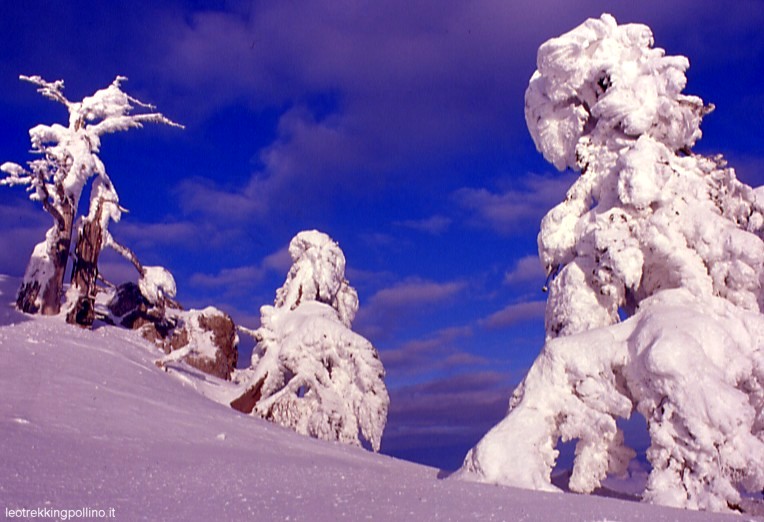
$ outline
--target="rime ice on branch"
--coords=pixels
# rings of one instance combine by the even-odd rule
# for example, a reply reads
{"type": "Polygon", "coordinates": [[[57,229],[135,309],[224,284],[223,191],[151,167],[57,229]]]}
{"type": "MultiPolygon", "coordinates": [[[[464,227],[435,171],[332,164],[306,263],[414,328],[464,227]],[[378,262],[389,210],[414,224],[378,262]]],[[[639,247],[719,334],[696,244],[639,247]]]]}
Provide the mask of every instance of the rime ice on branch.
{"type": "Polygon", "coordinates": [[[622,472],[635,452],[626,446],[615,419],[629,417],[635,410],[645,417],[652,444],[646,454],[652,465],[644,500],[672,506],[721,511],[740,508],[740,489],[760,492],[764,485],[764,254],[762,201],[752,188],[740,182],[720,157],[706,158],[690,152],[700,135],[700,121],[711,109],[695,96],[683,95],[687,58],[666,56],[662,49],[654,48],[650,28],[636,24],[618,25],[611,15],[604,15],[540,46],[536,70],[526,93],[526,122],[539,151],[560,170],[567,167],[582,172],[564,199],[543,218],[538,241],[540,258],[551,279],[546,310],[546,345],[510,401],[509,415],[488,433],[467,456],[460,475],[480,480],[536,489],[549,489],[558,440],[578,440],[570,489],[591,493],[608,473],[622,472]],[[619,314],[629,318],[619,324],[619,314]]]}
{"type": "Polygon", "coordinates": [[[338,245],[325,234],[317,231],[303,231],[292,239],[289,249],[293,264],[282,287],[278,289],[274,306],[262,306],[261,311],[261,326],[253,334],[258,343],[253,353],[251,367],[239,374],[239,381],[245,384],[246,392],[232,403],[232,407],[268,419],[303,434],[322,439],[360,445],[359,433],[377,452],[386,422],[389,398],[383,379],[384,369],[375,349],[366,339],[349,330],[358,308],[357,294],[345,278],[345,258],[338,245]]]}
{"type": "Polygon", "coordinates": [[[98,255],[104,246],[113,246],[122,254],[130,251],[115,243],[108,230],[109,221],[119,221],[122,212],[117,193],[98,155],[101,135],[141,127],[146,123],[159,123],[181,127],[159,113],[150,112],[155,108],[124,93],[120,85],[125,77],[117,77],[111,85],[78,102],[69,101],[63,94],[64,84],[62,80],[49,82],[38,76],[20,76],[22,80],[35,84],[43,96],[66,106],[69,113],[69,125],[36,125],[29,132],[33,151],[40,158],[28,162],[29,171],[14,163],[4,163],[0,168],[7,175],[0,183],[6,185],[27,185],[32,200],[41,202],[54,221],[44,240],[35,247],[27,267],[17,298],[17,307],[28,313],[58,314],[64,277],[79,200],[84,186],[93,177],[88,215],[83,217],[79,225],[72,288],[67,300],[68,321],[86,325],[92,323],[98,255]],[[130,114],[135,106],[150,111],[140,114],[130,114]]]}

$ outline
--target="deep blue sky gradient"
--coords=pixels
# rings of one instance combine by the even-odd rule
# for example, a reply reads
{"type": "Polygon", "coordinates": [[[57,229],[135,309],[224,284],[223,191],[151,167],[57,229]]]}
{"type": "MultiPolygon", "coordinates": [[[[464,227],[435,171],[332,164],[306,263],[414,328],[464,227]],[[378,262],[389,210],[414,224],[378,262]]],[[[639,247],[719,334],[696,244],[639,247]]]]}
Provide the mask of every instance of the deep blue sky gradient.
{"type": "MultiPolygon", "coordinates": [[[[717,110],[706,118],[697,151],[725,154],[744,182],[763,184],[762,149],[764,106],[764,1],[716,2],[709,0],[624,2],[543,0],[262,2],[206,1],[119,2],[2,0],[0,21],[0,161],[28,161],[28,129],[38,123],[65,122],[66,112],[17,78],[19,74],[38,74],[50,80],[65,79],[67,96],[77,100],[110,83],[117,74],[129,77],[124,89],[187,127],[183,130],[152,127],[104,137],[101,156],[129,214],[111,231],[147,264],[161,264],[176,274],[180,301],[188,306],[218,305],[245,326],[257,327],[260,305],[271,303],[290,263],[284,247],[301,229],[318,228],[338,241],[346,254],[349,280],[358,290],[362,306],[354,328],[373,342],[387,368],[392,404],[382,451],[453,470],[469,447],[505,413],[509,394],[543,346],[543,273],[534,258],[540,217],[564,196],[574,174],[556,172],[536,151],[523,122],[523,96],[540,43],[608,10],[622,22],[641,22],[652,26],[658,47],[690,57],[688,91],[716,104],[717,110]]],[[[1,188],[0,199],[0,272],[21,275],[33,244],[41,240],[49,220],[18,188],[1,188]]],[[[111,256],[105,260],[106,275],[118,281],[133,277],[130,266],[111,256]]]]}

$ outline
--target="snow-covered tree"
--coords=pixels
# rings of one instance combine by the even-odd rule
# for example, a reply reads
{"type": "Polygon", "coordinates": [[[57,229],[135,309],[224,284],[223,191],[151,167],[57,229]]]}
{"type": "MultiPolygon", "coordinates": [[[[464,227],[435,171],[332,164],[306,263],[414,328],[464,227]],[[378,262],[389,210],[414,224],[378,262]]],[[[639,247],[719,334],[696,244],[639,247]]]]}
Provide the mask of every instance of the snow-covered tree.
{"type": "Polygon", "coordinates": [[[239,374],[238,380],[245,385],[246,392],[231,404],[234,408],[260,416],[307,435],[322,439],[360,445],[359,433],[378,452],[388,412],[389,398],[383,379],[385,371],[376,351],[370,342],[350,329],[358,307],[357,294],[345,278],[345,257],[338,245],[326,234],[316,231],[303,231],[293,238],[288,249],[294,262],[284,284],[277,292],[274,306],[262,306],[261,311],[261,326],[253,333],[257,343],[252,356],[251,367],[239,374]]]}
{"type": "Polygon", "coordinates": [[[679,507],[716,510],[740,509],[740,490],[761,491],[764,479],[764,194],[740,182],[720,157],[707,158],[690,151],[700,134],[700,119],[712,109],[695,96],[683,95],[689,61],[654,47],[650,28],[637,24],[618,25],[611,15],[603,15],[543,44],[526,95],[526,122],[539,151],[560,170],[570,168],[582,172],[563,200],[543,218],[538,241],[540,258],[551,280],[546,310],[546,345],[510,401],[509,414],[468,453],[460,475],[478,480],[548,490],[558,440],[578,440],[570,489],[590,493],[608,473],[622,473],[635,452],[626,446],[616,421],[637,411],[646,418],[651,444],[646,455],[652,465],[644,500],[679,507]]]}
{"type": "MultiPolygon", "coordinates": [[[[42,202],[43,208],[53,217],[54,225],[47,231],[45,240],[34,247],[17,299],[17,307],[29,313],[57,314],[60,310],[63,281],[70,248],[75,216],[83,188],[93,178],[88,216],[83,218],[78,228],[78,240],[71,295],[68,299],[69,307],[68,321],[83,324],[91,324],[98,256],[103,247],[115,244],[108,230],[109,221],[119,221],[122,212],[116,191],[98,155],[102,135],[139,127],[148,122],[179,126],[159,113],[151,112],[154,108],[124,93],[120,85],[125,77],[117,77],[111,85],[78,102],[69,101],[63,94],[64,84],[62,80],[49,82],[38,76],[20,76],[24,80],[38,86],[38,91],[45,97],[64,105],[69,113],[68,125],[38,125],[29,130],[33,153],[41,157],[28,162],[29,171],[14,163],[4,163],[0,168],[7,175],[0,183],[6,185],[27,185],[31,200],[42,202]],[[130,114],[135,106],[150,112],[130,114]]],[[[117,245],[119,251],[126,251],[117,245]]]]}

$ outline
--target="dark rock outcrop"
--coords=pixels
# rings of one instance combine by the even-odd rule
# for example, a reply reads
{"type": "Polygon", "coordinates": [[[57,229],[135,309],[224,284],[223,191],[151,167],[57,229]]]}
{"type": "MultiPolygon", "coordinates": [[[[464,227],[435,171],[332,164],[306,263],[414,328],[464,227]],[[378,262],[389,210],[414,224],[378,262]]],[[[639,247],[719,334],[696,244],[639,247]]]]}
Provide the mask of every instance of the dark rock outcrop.
{"type": "Polygon", "coordinates": [[[113,322],[127,328],[139,330],[144,338],[154,343],[168,355],[181,350],[185,352],[180,359],[206,373],[229,381],[236,366],[238,357],[238,338],[235,325],[231,317],[211,306],[203,310],[183,310],[175,303],[168,303],[163,307],[152,306],[142,294],[135,283],[126,283],[119,286],[108,307],[113,322]]]}

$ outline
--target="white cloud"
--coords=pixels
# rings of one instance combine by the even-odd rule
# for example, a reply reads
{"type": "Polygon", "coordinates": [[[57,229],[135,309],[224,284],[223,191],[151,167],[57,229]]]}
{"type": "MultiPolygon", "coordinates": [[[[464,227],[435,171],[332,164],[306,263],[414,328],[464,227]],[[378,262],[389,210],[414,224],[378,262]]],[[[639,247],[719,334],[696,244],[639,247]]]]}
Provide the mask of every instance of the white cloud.
{"type": "Polygon", "coordinates": [[[464,367],[485,364],[487,360],[483,358],[460,349],[459,344],[466,338],[470,337],[474,330],[469,326],[450,327],[435,332],[423,338],[408,341],[395,348],[380,351],[380,357],[387,370],[397,375],[426,372],[456,367],[464,367]]]}
{"type": "Polygon", "coordinates": [[[494,313],[479,322],[482,326],[489,329],[502,329],[523,322],[534,320],[542,319],[544,316],[546,301],[532,301],[512,304],[494,313]]]}
{"type": "Polygon", "coordinates": [[[454,192],[453,197],[457,204],[468,212],[468,222],[474,225],[489,228],[502,235],[512,235],[526,232],[531,224],[536,230],[544,214],[563,199],[567,190],[573,182],[573,174],[559,174],[552,176],[528,175],[521,181],[521,185],[499,192],[492,192],[484,188],[462,188],[454,192]]]}
{"type": "Polygon", "coordinates": [[[286,246],[262,259],[259,263],[224,269],[214,275],[201,273],[196,273],[191,276],[190,283],[195,286],[210,289],[221,289],[236,292],[246,292],[259,283],[269,273],[273,272],[286,274],[292,262],[286,246]]]}
{"type": "Polygon", "coordinates": [[[461,281],[454,281],[441,283],[417,278],[411,278],[380,290],[369,298],[365,303],[361,303],[355,324],[356,329],[371,339],[378,339],[386,337],[403,324],[428,315],[438,308],[451,303],[467,285],[461,281]]]}
{"type": "Polygon", "coordinates": [[[505,283],[512,285],[527,283],[538,283],[539,289],[543,284],[545,279],[545,275],[538,256],[534,255],[530,255],[519,259],[511,270],[507,271],[504,279],[505,283]]]}
{"type": "Polygon", "coordinates": [[[406,220],[397,222],[395,224],[433,235],[439,235],[447,231],[451,225],[453,220],[452,219],[442,215],[434,215],[428,218],[417,220],[406,220]]]}

